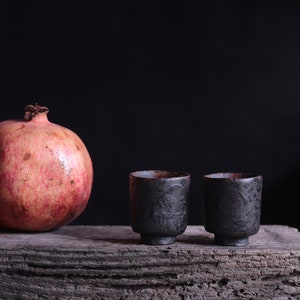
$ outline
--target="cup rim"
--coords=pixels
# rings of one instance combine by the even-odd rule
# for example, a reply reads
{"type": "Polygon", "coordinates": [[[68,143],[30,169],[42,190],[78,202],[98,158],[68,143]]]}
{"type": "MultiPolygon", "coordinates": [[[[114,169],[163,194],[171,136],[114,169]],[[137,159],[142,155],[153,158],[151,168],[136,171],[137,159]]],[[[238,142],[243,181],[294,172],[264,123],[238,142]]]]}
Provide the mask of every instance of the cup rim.
{"type": "Polygon", "coordinates": [[[138,178],[139,179],[158,180],[169,180],[183,178],[190,178],[191,176],[189,172],[185,171],[161,170],[163,169],[151,169],[149,170],[138,170],[130,172],[130,177],[138,178]]]}
{"type": "Polygon", "coordinates": [[[205,179],[216,180],[245,180],[249,179],[262,177],[262,175],[257,173],[245,172],[214,172],[216,173],[211,173],[203,175],[203,176],[205,179]]]}

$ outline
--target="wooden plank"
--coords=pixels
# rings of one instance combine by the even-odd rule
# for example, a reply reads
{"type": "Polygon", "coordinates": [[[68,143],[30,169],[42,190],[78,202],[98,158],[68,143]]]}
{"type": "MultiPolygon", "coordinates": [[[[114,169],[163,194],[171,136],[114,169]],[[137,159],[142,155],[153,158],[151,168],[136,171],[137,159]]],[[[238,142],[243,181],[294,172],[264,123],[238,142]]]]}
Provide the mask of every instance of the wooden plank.
{"type": "Polygon", "coordinates": [[[186,232],[178,237],[175,244],[162,246],[147,246],[139,243],[139,235],[135,233],[127,226],[63,226],[57,230],[45,233],[22,233],[0,232],[0,299],[7,299],[300,299],[300,234],[297,229],[285,226],[273,225],[263,225],[258,233],[250,238],[250,245],[243,247],[231,247],[217,246],[213,244],[213,235],[206,232],[202,226],[188,226],[186,232]]]}

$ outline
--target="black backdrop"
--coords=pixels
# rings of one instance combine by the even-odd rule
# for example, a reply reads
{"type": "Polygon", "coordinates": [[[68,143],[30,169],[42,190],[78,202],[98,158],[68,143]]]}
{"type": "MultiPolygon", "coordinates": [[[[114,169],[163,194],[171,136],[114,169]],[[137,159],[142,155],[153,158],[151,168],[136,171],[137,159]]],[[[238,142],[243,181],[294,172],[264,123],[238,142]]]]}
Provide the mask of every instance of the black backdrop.
{"type": "Polygon", "coordinates": [[[295,1],[144,1],[12,1],[0,1],[1,57],[0,120],[23,116],[25,106],[36,102],[49,108],[49,119],[76,132],[86,144],[94,163],[94,181],[92,194],[87,209],[72,223],[92,225],[129,225],[128,175],[130,171],[145,169],[165,169],[190,171],[192,178],[189,224],[203,224],[202,174],[221,171],[260,172],[264,177],[262,224],[283,224],[300,227],[298,212],[300,151],[299,135],[300,97],[300,5],[295,1]]]}

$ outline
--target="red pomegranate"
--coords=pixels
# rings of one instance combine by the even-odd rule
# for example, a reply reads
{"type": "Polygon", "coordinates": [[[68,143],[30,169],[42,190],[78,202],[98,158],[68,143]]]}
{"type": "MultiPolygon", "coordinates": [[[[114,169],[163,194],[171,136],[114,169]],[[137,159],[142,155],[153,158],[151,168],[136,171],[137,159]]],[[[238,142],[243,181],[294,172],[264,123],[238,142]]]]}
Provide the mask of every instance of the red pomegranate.
{"type": "Polygon", "coordinates": [[[46,231],[54,229],[71,222],[81,214],[86,207],[91,194],[93,179],[93,168],[91,158],[85,145],[78,135],[69,129],[48,121],[48,108],[37,105],[28,105],[25,109],[25,115],[23,120],[7,120],[0,122],[0,228],[23,231],[46,231]]]}

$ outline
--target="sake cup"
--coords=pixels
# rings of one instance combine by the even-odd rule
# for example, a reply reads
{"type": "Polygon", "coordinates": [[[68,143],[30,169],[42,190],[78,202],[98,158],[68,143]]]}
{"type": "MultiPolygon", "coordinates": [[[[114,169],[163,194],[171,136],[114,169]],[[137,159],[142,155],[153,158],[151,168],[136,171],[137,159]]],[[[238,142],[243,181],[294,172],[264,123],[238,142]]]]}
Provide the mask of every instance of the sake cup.
{"type": "Polygon", "coordinates": [[[141,243],[151,245],[164,245],[174,243],[178,235],[183,233],[186,229],[188,220],[189,194],[191,178],[190,174],[186,172],[180,172],[164,170],[143,170],[139,171],[131,172],[129,176],[130,200],[130,212],[131,224],[133,231],[139,233],[141,238],[141,243]]]}
{"type": "Polygon", "coordinates": [[[249,236],[256,234],[260,228],[261,208],[261,200],[263,180],[262,176],[258,174],[244,173],[215,173],[204,175],[203,179],[204,201],[204,226],[207,231],[214,234],[214,240],[216,245],[233,246],[244,246],[249,244],[249,236]]]}

